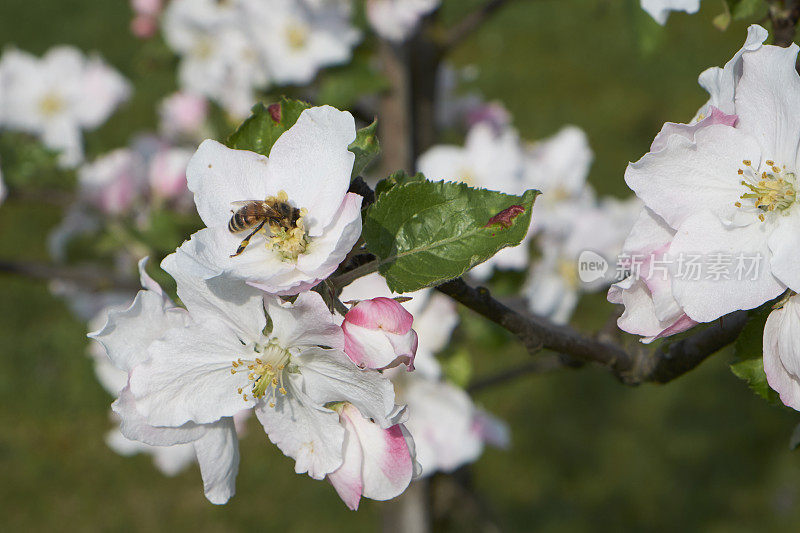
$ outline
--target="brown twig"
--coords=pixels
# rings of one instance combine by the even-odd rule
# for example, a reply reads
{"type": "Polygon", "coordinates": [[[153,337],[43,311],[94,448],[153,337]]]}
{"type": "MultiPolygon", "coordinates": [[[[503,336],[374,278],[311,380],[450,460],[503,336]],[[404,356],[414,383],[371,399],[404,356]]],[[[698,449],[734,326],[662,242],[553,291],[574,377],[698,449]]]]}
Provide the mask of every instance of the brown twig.
{"type": "Polygon", "coordinates": [[[442,49],[449,50],[455,47],[462,42],[469,36],[486,22],[489,18],[512,0],[488,0],[484,5],[467,16],[447,32],[441,42],[442,49]]]}
{"type": "Polygon", "coordinates": [[[501,385],[525,376],[533,374],[542,374],[551,372],[569,366],[565,364],[561,357],[555,355],[550,356],[538,357],[533,360],[486,377],[481,378],[474,381],[466,387],[467,392],[474,393],[493,386],[501,385]]]}
{"type": "Polygon", "coordinates": [[[780,1],[774,0],[770,2],[768,14],[770,20],[772,24],[773,36],[773,42],[776,46],[787,47],[793,43],[796,31],[796,27],[800,18],[800,1],[796,0],[784,0],[780,1]]]}

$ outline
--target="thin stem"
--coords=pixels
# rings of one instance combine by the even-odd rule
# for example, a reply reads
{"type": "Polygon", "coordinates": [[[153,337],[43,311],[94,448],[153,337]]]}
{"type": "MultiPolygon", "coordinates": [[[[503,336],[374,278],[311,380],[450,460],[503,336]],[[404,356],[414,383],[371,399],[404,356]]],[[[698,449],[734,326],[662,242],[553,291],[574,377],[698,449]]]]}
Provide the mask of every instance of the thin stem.
{"type": "Polygon", "coordinates": [[[542,374],[551,372],[563,368],[567,366],[559,356],[555,355],[547,357],[539,357],[533,360],[502,371],[492,375],[478,379],[469,384],[466,389],[470,393],[474,393],[497,385],[501,385],[532,374],[542,374]]]}
{"type": "Polygon", "coordinates": [[[380,264],[379,260],[375,259],[337,276],[330,281],[335,287],[340,289],[348,285],[357,279],[366,275],[377,271],[380,264]]]}

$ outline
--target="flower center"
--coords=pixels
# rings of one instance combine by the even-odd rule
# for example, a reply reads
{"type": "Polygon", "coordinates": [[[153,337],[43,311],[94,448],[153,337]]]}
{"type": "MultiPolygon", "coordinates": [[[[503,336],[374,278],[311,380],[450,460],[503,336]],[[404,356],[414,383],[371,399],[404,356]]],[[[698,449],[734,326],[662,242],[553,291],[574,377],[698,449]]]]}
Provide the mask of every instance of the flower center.
{"type": "Polygon", "coordinates": [[[304,218],[308,212],[305,208],[301,209],[298,218],[293,221],[291,215],[284,215],[287,208],[291,213],[292,209],[288,202],[288,194],[284,191],[280,191],[276,196],[267,198],[266,202],[277,207],[283,216],[281,220],[270,220],[267,226],[270,232],[266,237],[266,246],[279,254],[284,261],[291,262],[296,261],[299,255],[305,252],[308,245],[308,239],[306,230],[304,226],[304,218]]]}
{"type": "MultiPolygon", "coordinates": [[[[254,398],[265,400],[270,407],[274,407],[276,398],[278,393],[285,395],[287,391],[284,386],[284,374],[291,357],[288,351],[272,341],[265,346],[255,344],[254,351],[260,355],[251,360],[239,358],[231,363],[231,375],[246,371],[249,382],[252,382],[252,394],[254,398]]],[[[245,388],[239,388],[237,393],[242,394],[244,400],[247,401],[248,395],[245,388]]]]}
{"type": "Polygon", "coordinates": [[[285,32],[286,39],[290,49],[294,51],[299,51],[306,47],[309,35],[309,29],[303,24],[297,22],[293,22],[287,25],[285,32]]]}
{"type": "MultiPolygon", "coordinates": [[[[738,169],[738,174],[744,178],[741,182],[748,190],[740,198],[747,201],[753,201],[752,206],[759,211],[758,218],[762,221],[766,220],[764,214],[777,210],[784,211],[793,205],[796,199],[796,178],[794,173],[787,171],[785,165],[780,167],[770,160],[765,161],[767,168],[760,175],[749,160],[743,160],[744,168],[738,169]]],[[[735,202],[736,207],[743,207],[742,202],[735,202]]]]}
{"type": "Polygon", "coordinates": [[[560,276],[569,288],[576,289],[579,285],[579,281],[577,269],[577,266],[574,260],[563,258],[558,261],[557,269],[560,276]]]}
{"type": "Polygon", "coordinates": [[[51,92],[44,95],[44,96],[39,102],[39,109],[42,114],[46,116],[51,117],[59,113],[65,106],[65,102],[59,94],[51,92]]]}

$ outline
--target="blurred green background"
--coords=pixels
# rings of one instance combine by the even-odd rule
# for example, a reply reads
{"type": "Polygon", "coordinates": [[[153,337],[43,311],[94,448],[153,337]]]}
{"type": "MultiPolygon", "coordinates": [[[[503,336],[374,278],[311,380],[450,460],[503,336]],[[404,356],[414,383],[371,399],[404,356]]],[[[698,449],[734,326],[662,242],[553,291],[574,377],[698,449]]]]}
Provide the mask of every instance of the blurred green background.
{"type": "MultiPolygon", "coordinates": [[[[565,370],[482,391],[476,400],[511,424],[514,445],[509,452],[489,450],[472,470],[472,484],[486,514],[505,531],[783,531],[800,529],[800,455],[789,450],[789,437],[800,416],[762,402],[726,369],[731,354],[721,353],[690,374],[666,386],[624,387],[600,369],[565,370]]],[[[158,473],[146,455],[123,459],[104,445],[110,399],[96,381],[86,351],[85,326],[41,283],[4,276],[0,280],[0,519],[4,531],[54,530],[119,531],[373,531],[380,527],[381,504],[365,500],[359,513],[348,512],[330,486],[293,473],[293,464],[269,443],[256,423],[243,441],[237,496],[225,507],[207,504],[196,466],[172,479],[158,473]]],[[[735,24],[724,33],[711,26],[711,19],[722,10],[722,1],[706,0],[699,15],[672,14],[666,29],[654,39],[653,26],[633,0],[518,0],[456,51],[452,59],[458,66],[476,65],[479,73],[473,86],[508,106],[524,138],[541,138],[570,122],[586,129],[597,157],[589,180],[602,193],[626,195],[622,175],[627,161],[640,158],[663,122],[688,120],[706,99],[695,78],[705,67],[724,64],[745,39],[745,24],[735,24]]],[[[12,44],[37,54],[60,42],[98,51],[136,84],[134,99],[99,131],[87,136],[90,155],[124,145],[132,134],[156,126],[155,101],[175,88],[172,57],[156,44],[137,41],[129,33],[130,11],[126,0],[4,0],[0,6],[0,45],[12,44]]],[[[61,219],[59,210],[16,199],[0,206],[0,258],[47,260],[45,235],[61,219]]],[[[476,378],[526,360],[527,356],[499,332],[467,315],[459,336],[468,339],[476,378]]],[[[588,331],[604,323],[608,307],[600,294],[583,302],[573,322],[588,331]]],[[[483,521],[472,506],[439,524],[452,531],[476,530],[483,521]]],[[[478,0],[445,0],[444,17],[454,21],[478,0]]]]}

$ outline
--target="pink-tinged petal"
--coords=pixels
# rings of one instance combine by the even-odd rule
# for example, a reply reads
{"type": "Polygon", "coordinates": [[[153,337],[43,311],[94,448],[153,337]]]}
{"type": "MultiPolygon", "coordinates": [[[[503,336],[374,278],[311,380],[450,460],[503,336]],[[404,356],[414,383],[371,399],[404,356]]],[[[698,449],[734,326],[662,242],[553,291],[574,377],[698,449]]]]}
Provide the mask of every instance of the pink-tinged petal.
{"type": "Polygon", "coordinates": [[[344,348],[344,335],[341,329],[336,323],[332,314],[320,295],[315,292],[300,293],[294,303],[284,302],[276,297],[264,296],[264,305],[273,325],[271,336],[277,340],[281,346],[323,346],[339,349],[344,348]]]}
{"type": "Polygon", "coordinates": [[[218,505],[225,504],[235,493],[235,484],[239,466],[239,460],[238,439],[232,417],[227,417],[214,424],[208,425],[205,435],[193,443],[203,481],[205,496],[212,503],[218,505]]]}
{"type": "Polygon", "coordinates": [[[413,316],[399,303],[395,300],[383,297],[379,297],[368,300],[364,300],[355,305],[345,316],[346,322],[369,329],[381,329],[388,332],[398,334],[404,334],[411,330],[413,322],[413,316]]]}
{"type": "Polygon", "coordinates": [[[345,427],[342,467],[326,476],[347,507],[354,511],[358,509],[363,490],[363,451],[353,424],[347,417],[340,417],[345,427]]]}
{"type": "Polygon", "coordinates": [[[796,410],[800,410],[800,375],[798,371],[800,367],[800,299],[795,295],[787,301],[782,308],[772,311],[768,317],[765,325],[763,343],[763,358],[764,368],[770,387],[779,393],[782,403],[796,410]]]}
{"type": "Polygon", "coordinates": [[[663,149],[647,154],[635,163],[629,164],[625,174],[625,181],[647,206],[664,219],[671,227],[676,228],[688,217],[703,210],[709,210],[723,220],[732,220],[739,210],[735,205],[743,192],[738,171],[743,165],[743,160],[751,160],[757,168],[761,152],[758,144],[754,138],[732,127],[717,124],[698,130],[693,141],[681,135],[670,135],[663,149]]]}
{"type": "Polygon", "coordinates": [[[342,416],[347,419],[360,442],[363,454],[363,496],[376,500],[384,501],[396,497],[406,489],[412,478],[414,467],[412,456],[406,441],[406,437],[400,424],[384,429],[377,424],[363,417],[357,408],[348,404],[342,409],[342,416]]]}
{"type": "Polygon", "coordinates": [[[796,292],[800,292],[800,268],[798,268],[798,252],[800,248],[800,212],[797,207],[787,216],[782,216],[778,218],[777,226],[769,237],[768,243],[772,256],[770,267],[775,277],[796,292]]]}
{"type": "Polygon", "coordinates": [[[320,106],[303,111],[296,123],[276,141],[270,153],[269,180],[280,184],[296,207],[308,209],[307,224],[309,235],[313,237],[321,235],[333,218],[348,190],[355,156],[347,147],[356,139],[355,123],[352,115],[329,106],[320,106]]]}
{"type": "Polygon", "coordinates": [[[200,146],[189,162],[186,171],[188,187],[194,194],[198,212],[204,223],[210,228],[226,228],[232,214],[232,202],[252,200],[263,200],[272,194],[276,194],[278,190],[271,191],[267,181],[267,170],[269,163],[267,157],[248,151],[231,149],[213,140],[206,140],[200,146]]]}
{"type": "Polygon", "coordinates": [[[769,266],[771,255],[767,243],[771,226],[767,223],[757,222],[745,227],[726,226],[706,210],[688,218],[679,228],[669,249],[670,271],[672,278],[672,292],[678,303],[689,317],[698,322],[709,322],[736,310],[754,308],[776,297],[785,290],[785,286],[772,275],[769,266]],[[709,266],[715,262],[715,257],[730,257],[730,265],[725,270],[727,279],[709,275],[709,266]],[[685,266],[692,257],[697,257],[701,267],[700,276],[685,266]],[[757,265],[751,272],[748,268],[752,263],[757,265]],[[742,269],[736,271],[741,257],[742,269]],[[683,273],[678,271],[683,264],[683,273]]]}
{"type": "Polygon", "coordinates": [[[401,364],[406,364],[413,368],[413,361],[417,345],[416,334],[413,330],[403,336],[386,333],[380,330],[369,329],[348,323],[346,320],[342,325],[345,340],[344,351],[347,355],[359,368],[380,369],[392,368],[401,364]]]}
{"type": "Polygon", "coordinates": [[[671,325],[655,336],[647,339],[643,339],[642,342],[646,344],[654,340],[667,337],[673,335],[683,332],[699,324],[690,318],[685,314],[681,314],[671,325]]]}
{"type": "Polygon", "coordinates": [[[695,123],[690,124],[674,123],[665,123],[661,130],[657,135],[651,145],[650,151],[653,152],[659,151],[667,146],[667,141],[671,135],[680,135],[689,140],[693,141],[697,131],[711,125],[720,124],[731,127],[735,126],[738,119],[736,115],[724,113],[715,107],[711,106],[711,112],[709,116],[695,123]]]}
{"type": "Polygon", "coordinates": [[[312,478],[320,480],[340,467],[343,461],[343,446],[345,430],[340,424],[338,414],[322,407],[303,392],[301,378],[296,374],[290,374],[288,382],[288,395],[277,395],[274,408],[262,402],[255,409],[256,416],[263,426],[270,440],[286,455],[296,460],[295,472],[299,474],[306,473],[312,478]]]}
{"type": "Polygon", "coordinates": [[[322,279],[328,278],[344,259],[361,236],[362,224],[361,213],[362,197],[354,193],[347,193],[331,221],[322,234],[311,239],[304,253],[299,256],[297,262],[297,269],[307,276],[322,279]]]}
{"type": "Polygon", "coordinates": [[[800,117],[796,111],[800,106],[800,78],[795,69],[798,46],[793,44],[788,48],[765,46],[743,55],[743,69],[736,93],[736,107],[740,120],[738,128],[754,136],[760,144],[764,158],[774,160],[778,166],[786,165],[790,169],[796,169],[800,139],[800,117]]]}

